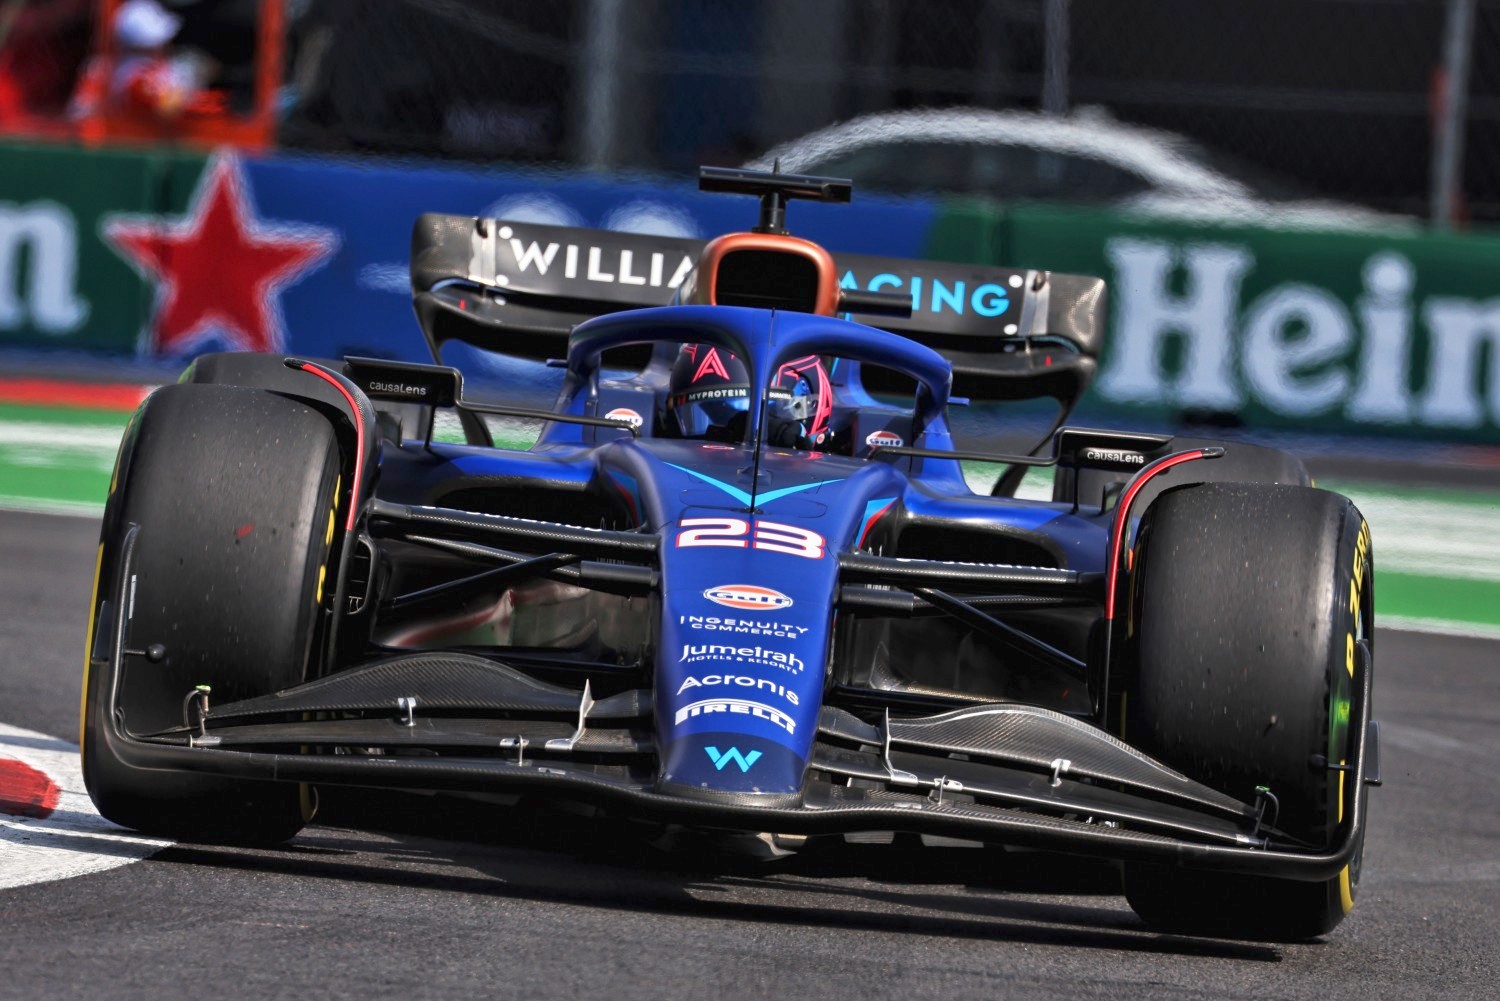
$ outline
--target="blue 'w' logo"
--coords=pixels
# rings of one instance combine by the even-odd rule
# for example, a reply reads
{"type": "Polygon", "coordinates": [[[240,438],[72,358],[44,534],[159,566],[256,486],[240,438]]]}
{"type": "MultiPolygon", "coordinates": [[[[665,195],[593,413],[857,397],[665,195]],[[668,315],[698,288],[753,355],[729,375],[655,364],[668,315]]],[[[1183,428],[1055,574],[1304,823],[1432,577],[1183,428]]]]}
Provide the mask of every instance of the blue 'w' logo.
{"type": "Polygon", "coordinates": [[[706,746],[705,750],[718,771],[722,771],[726,765],[732,761],[737,764],[742,772],[747,772],[758,761],[762,754],[759,750],[752,750],[748,755],[744,755],[736,748],[732,747],[727,751],[721,754],[716,746],[706,746]]]}

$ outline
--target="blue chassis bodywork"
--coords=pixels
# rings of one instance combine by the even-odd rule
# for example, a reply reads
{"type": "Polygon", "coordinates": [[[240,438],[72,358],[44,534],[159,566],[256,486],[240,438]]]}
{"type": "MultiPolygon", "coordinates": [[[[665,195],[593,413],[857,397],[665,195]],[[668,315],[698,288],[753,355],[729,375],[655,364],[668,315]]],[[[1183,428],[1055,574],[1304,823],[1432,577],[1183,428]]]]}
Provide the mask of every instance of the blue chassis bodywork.
{"type": "MultiPolygon", "coordinates": [[[[453,474],[483,482],[567,482],[617,498],[635,529],[659,536],[661,616],[654,663],[656,731],[661,741],[662,784],[737,793],[796,795],[803,785],[823,697],[839,587],[838,554],[868,545],[886,519],[918,518],[1043,533],[1073,571],[1103,571],[1109,525],[1107,516],[1082,514],[1071,504],[982,497],[970,490],[957,460],[900,457],[895,463],[755,446],[763,413],[753,407],[746,442],[739,445],[642,437],[561,422],[551,422],[529,452],[432,444],[433,461],[406,467],[419,481],[386,483],[382,494],[411,497],[439,495],[453,474]],[[749,585],[774,589],[789,599],[782,606],[736,617],[704,596],[711,589],[749,585]]],[[[714,345],[746,358],[751,380],[750,400],[763,400],[780,363],[813,354],[882,365],[915,378],[914,445],[938,449],[952,447],[945,416],[952,376],[949,364],[933,350],[897,335],[846,320],[799,313],[724,306],[673,306],[611,314],[580,325],[569,342],[567,379],[555,410],[561,414],[601,416],[601,361],[607,351],[644,341],[714,345]]],[[[841,399],[866,398],[855,376],[842,386],[841,399]]],[[[980,551],[971,562],[989,563],[980,551]]]]}

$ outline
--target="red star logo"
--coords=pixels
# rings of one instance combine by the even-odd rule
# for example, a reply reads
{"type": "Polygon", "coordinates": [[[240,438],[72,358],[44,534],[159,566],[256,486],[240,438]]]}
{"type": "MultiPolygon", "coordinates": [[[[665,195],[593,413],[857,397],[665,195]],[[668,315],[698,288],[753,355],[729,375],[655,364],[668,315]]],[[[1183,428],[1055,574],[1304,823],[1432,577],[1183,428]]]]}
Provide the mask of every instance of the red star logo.
{"type": "Polygon", "coordinates": [[[269,225],[256,219],[237,158],[215,157],[195,190],[186,215],[171,221],[160,216],[116,215],[105,220],[102,229],[105,238],[145,279],[157,281],[155,305],[146,332],[150,354],[171,354],[185,351],[215,333],[239,350],[276,351],[284,348],[284,327],[278,300],[279,292],[333,252],[338,240],[331,230],[297,225],[269,225]]]}

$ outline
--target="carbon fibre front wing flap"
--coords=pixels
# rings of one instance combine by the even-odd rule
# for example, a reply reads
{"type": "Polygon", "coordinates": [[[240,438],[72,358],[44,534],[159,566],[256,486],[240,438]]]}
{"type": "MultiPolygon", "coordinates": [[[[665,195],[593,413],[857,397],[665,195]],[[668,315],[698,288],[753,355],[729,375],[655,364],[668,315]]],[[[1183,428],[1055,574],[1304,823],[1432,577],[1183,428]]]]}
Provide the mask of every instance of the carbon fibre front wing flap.
{"type": "MultiPolygon", "coordinates": [[[[1108,857],[1148,860],[1304,879],[1328,879],[1348,862],[1364,813],[1357,791],[1365,781],[1367,740],[1361,740],[1337,845],[1329,851],[1294,845],[1263,824],[1257,809],[1182,776],[1087,723],[1037,707],[1007,703],[970,706],[927,717],[868,722],[834,705],[822,708],[807,784],[796,797],[705,793],[657,786],[650,690],[629,688],[604,697],[542,682],[506,664],[463,653],[419,653],[387,658],[278,693],[219,706],[191,708],[181,728],[135,735],[118,712],[105,738],[121,758],[139,767],[200,771],[256,779],[417,789],[528,792],[591,803],[652,819],[709,827],[810,834],[878,830],[914,831],[1108,857]]],[[[1358,694],[1359,735],[1368,729],[1368,683],[1358,694]]],[[[118,641],[114,653],[130,658],[118,641]]]]}

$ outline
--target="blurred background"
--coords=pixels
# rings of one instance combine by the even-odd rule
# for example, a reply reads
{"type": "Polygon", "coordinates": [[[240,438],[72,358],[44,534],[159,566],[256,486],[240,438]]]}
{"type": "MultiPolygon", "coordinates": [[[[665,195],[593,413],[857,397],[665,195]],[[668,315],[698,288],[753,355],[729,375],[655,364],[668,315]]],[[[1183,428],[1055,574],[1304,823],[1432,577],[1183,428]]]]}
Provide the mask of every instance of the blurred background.
{"type": "MultiPolygon", "coordinates": [[[[182,23],[171,43],[212,59],[211,86],[225,93],[228,112],[250,118],[268,98],[272,110],[252,144],[311,151],[682,174],[701,163],[740,163],[837,122],[916,107],[992,109],[1087,123],[1105,140],[1117,125],[1150,127],[1153,141],[1270,198],[1329,198],[1454,226],[1500,218],[1500,68],[1494,59],[1500,4],[1479,0],[951,0],[935,4],[894,0],[335,0],[160,0],[182,23]],[[273,93],[257,94],[269,69],[273,93]]],[[[0,5],[0,129],[63,139],[79,130],[66,111],[89,60],[113,47],[106,25],[120,0],[5,0],[0,5]]],[[[1133,181],[1065,160],[1052,170],[1073,183],[1038,184],[1047,167],[1001,149],[963,163],[914,139],[904,172],[869,156],[863,166],[889,190],[965,191],[996,197],[1037,195],[1093,201],[1132,193],[1133,181]]]]}
{"type": "Polygon", "coordinates": [[[946,0],[554,0],[0,0],[0,347],[171,366],[199,350],[230,347],[409,354],[410,320],[393,301],[363,311],[368,292],[404,293],[404,227],[422,209],[510,215],[514,219],[702,236],[739,225],[692,195],[697,164],[746,164],[854,178],[867,211],[811,216],[812,235],[840,248],[1106,273],[1116,287],[1114,352],[1091,403],[1238,425],[1294,428],[1320,416],[1353,430],[1434,432],[1459,441],[1496,441],[1499,332],[1485,311],[1500,198],[1500,72],[1494,59],[1500,16],[1497,0],[946,0]],[[204,305],[196,325],[162,311],[163,295],[194,295],[148,238],[197,219],[209,160],[231,163],[240,233],[300,228],[323,242],[261,290],[261,324],[204,305]]]}
{"type": "MultiPolygon", "coordinates": [[[[421,210],[706,238],[747,224],[743,206],[713,203],[692,190],[697,164],[749,165],[854,178],[858,196],[853,209],[798,208],[792,226],[835,249],[1100,274],[1112,285],[1110,349],[1084,409],[1154,421],[1487,445],[1500,442],[1500,227],[1500,0],[759,0],[0,0],[0,350],[16,366],[92,363],[160,378],[200,351],[233,348],[426,358],[404,299],[408,225],[421,210]]],[[[545,395],[546,377],[504,364],[491,369],[519,391],[545,395]]]]}
{"type": "MultiPolygon", "coordinates": [[[[1115,122],[1164,130],[1151,139],[1272,198],[1327,197],[1446,223],[1500,219],[1500,149],[1500,70],[1493,59],[1500,5],[1448,0],[967,0],[917,4],[900,0],[589,0],[518,3],[311,3],[292,26],[301,47],[297,97],[280,134],[284,145],[320,150],[428,154],[471,159],[567,163],[601,170],[646,169],[680,174],[703,162],[742,162],[834,123],[898,109],[952,107],[1017,111],[1089,123],[1106,142],[1115,122]]],[[[1042,196],[1093,201],[1130,195],[1151,178],[1113,176],[1106,156],[1086,164],[1039,143],[1030,159],[1005,145],[966,159],[913,138],[904,149],[857,164],[887,191],[959,191],[995,197],[1042,196]],[[1043,184],[1050,151],[1058,179],[1043,184]]]]}
{"type": "MultiPolygon", "coordinates": [[[[1108,346],[1077,422],[1246,436],[1298,451],[1323,482],[1351,486],[1384,548],[1383,601],[1412,617],[1500,624],[1500,552],[1482,541],[1500,533],[1500,0],[271,0],[0,0],[0,505],[96,510],[125,418],[151,386],[173,379],[196,353],[229,349],[431,360],[410,308],[407,259],[412,220],[426,210],[705,239],[750,224],[749,203],[695,191],[698,164],[749,165],[854,178],[853,206],[795,205],[790,228],[835,250],[1103,275],[1110,285],[1108,346]]],[[[469,374],[495,391],[545,404],[556,371],[481,356],[469,374]]],[[[1046,422],[1040,413],[974,407],[959,419],[976,446],[1046,422]]]]}

